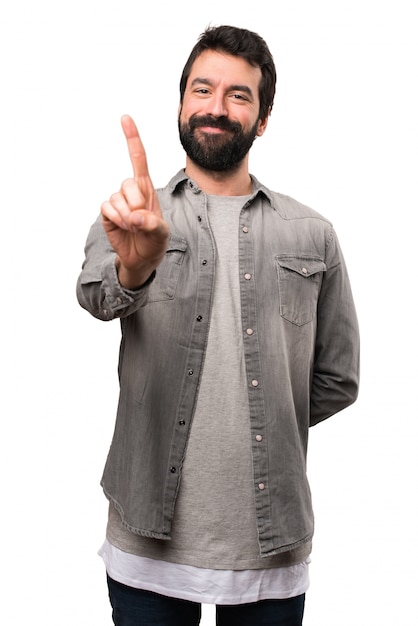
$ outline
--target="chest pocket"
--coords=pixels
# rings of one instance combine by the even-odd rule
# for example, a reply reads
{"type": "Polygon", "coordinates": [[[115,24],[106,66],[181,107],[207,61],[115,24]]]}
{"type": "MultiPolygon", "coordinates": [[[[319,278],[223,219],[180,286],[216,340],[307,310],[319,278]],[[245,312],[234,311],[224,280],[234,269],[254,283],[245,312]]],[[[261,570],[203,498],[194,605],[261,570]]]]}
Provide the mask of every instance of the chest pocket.
{"type": "Polygon", "coordinates": [[[302,255],[295,256],[285,255],[279,255],[275,256],[278,276],[280,303],[280,313],[282,317],[296,325],[301,326],[311,321],[315,316],[318,298],[324,272],[326,271],[326,265],[320,257],[313,257],[302,255]]]}
{"type": "Polygon", "coordinates": [[[181,268],[187,248],[187,242],[181,239],[171,237],[164,259],[158,267],[156,273],[156,277],[149,289],[148,302],[155,302],[173,299],[175,295],[176,289],[180,274],[181,268]]]}

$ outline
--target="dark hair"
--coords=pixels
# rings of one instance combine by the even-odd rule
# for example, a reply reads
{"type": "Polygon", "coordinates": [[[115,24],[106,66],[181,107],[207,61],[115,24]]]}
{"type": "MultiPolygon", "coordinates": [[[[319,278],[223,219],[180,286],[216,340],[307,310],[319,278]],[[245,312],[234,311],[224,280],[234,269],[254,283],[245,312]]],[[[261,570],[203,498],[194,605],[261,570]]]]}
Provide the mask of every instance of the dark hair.
{"type": "Polygon", "coordinates": [[[201,34],[190,55],[184,67],[180,81],[180,100],[183,101],[187,81],[194,61],[206,50],[215,50],[243,58],[251,65],[260,68],[262,75],[259,88],[260,110],[259,116],[262,121],[270,114],[273,105],[276,83],[276,71],[274,61],[266,43],[258,34],[248,30],[230,26],[219,26],[217,27],[209,27],[201,34]]]}

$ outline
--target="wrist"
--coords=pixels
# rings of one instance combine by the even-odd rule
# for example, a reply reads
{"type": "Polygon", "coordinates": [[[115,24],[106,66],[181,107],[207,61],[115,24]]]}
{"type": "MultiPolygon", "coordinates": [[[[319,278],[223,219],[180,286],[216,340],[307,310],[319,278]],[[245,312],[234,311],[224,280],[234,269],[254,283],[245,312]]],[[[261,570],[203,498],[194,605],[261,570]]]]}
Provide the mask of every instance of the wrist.
{"type": "Polygon", "coordinates": [[[124,266],[118,256],[115,258],[115,264],[119,282],[124,289],[133,290],[138,289],[144,285],[155,271],[155,267],[148,263],[144,263],[144,265],[139,268],[133,269],[129,269],[124,266]]]}

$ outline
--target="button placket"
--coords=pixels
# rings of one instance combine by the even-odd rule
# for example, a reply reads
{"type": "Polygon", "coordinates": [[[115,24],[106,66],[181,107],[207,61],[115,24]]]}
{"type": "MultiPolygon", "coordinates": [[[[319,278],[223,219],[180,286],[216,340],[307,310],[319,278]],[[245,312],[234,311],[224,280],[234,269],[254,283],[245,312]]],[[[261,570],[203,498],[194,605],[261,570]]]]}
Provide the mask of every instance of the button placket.
{"type": "Polygon", "coordinates": [[[248,392],[252,437],[254,486],[256,499],[257,526],[260,530],[264,523],[263,517],[265,509],[268,505],[268,465],[266,441],[263,435],[265,431],[265,412],[257,329],[256,303],[254,254],[252,237],[248,235],[250,228],[249,219],[252,219],[251,213],[243,212],[240,230],[240,271],[242,314],[242,327],[247,377],[248,392]]]}
{"type": "Polygon", "coordinates": [[[190,317],[190,342],[183,366],[183,382],[174,425],[168,464],[166,470],[168,500],[164,505],[167,516],[172,515],[172,506],[177,490],[182,471],[182,463],[186,453],[189,434],[193,419],[190,408],[195,402],[204,354],[206,335],[211,308],[211,301],[209,297],[213,286],[213,276],[215,264],[215,250],[208,222],[203,194],[199,199],[200,191],[190,184],[191,191],[196,194],[193,198],[194,222],[194,231],[197,236],[196,248],[192,243],[190,246],[193,256],[197,260],[199,274],[194,304],[195,312],[190,317]]]}

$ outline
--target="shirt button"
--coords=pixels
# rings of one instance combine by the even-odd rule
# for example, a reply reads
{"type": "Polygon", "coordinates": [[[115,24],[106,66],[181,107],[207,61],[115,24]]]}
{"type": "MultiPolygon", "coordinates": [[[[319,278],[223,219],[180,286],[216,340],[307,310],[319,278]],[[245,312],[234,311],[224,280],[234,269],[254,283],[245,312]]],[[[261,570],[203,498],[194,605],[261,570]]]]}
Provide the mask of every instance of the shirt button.
{"type": "Polygon", "coordinates": [[[173,465],[173,467],[170,467],[170,472],[172,473],[176,473],[176,469],[173,465]]]}
{"type": "Polygon", "coordinates": [[[188,375],[191,376],[192,376],[194,372],[192,371],[194,370],[190,369],[188,371],[188,375]]]}
{"type": "Polygon", "coordinates": [[[178,422],[180,423],[178,424],[182,426],[185,425],[185,420],[181,420],[178,422]]]}
{"type": "Polygon", "coordinates": [[[205,265],[203,266],[207,265],[207,260],[205,259],[203,260],[202,261],[202,265],[205,265]]]}
{"type": "Polygon", "coordinates": [[[246,273],[244,276],[245,279],[247,280],[251,280],[252,276],[250,273],[246,273]]]}
{"type": "Polygon", "coordinates": [[[259,483],[258,487],[261,491],[265,489],[265,484],[263,483],[259,483]]]}
{"type": "Polygon", "coordinates": [[[197,321],[200,322],[201,322],[203,318],[202,317],[201,315],[198,315],[196,318],[197,321]]]}
{"type": "Polygon", "coordinates": [[[249,228],[246,226],[245,225],[242,229],[242,230],[244,233],[248,233],[249,232],[249,228]]]}
{"type": "Polygon", "coordinates": [[[251,336],[252,335],[254,334],[254,330],[252,328],[248,328],[246,331],[247,335],[251,336]]]}
{"type": "Polygon", "coordinates": [[[259,434],[255,436],[255,438],[257,442],[261,442],[263,440],[263,436],[259,434]]]}
{"type": "Polygon", "coordinates": [[[307,275],[308,273],[308,272],[307,268],[303,267],[302,270],[301,270],[304,275],[307,275]]]}
{"type": "Polygon", "coordinates": [[[254,378],[251,382],[251,385],[254,387],[258,387],[259,383],[259,381],[255,379],[254,378]]]}

